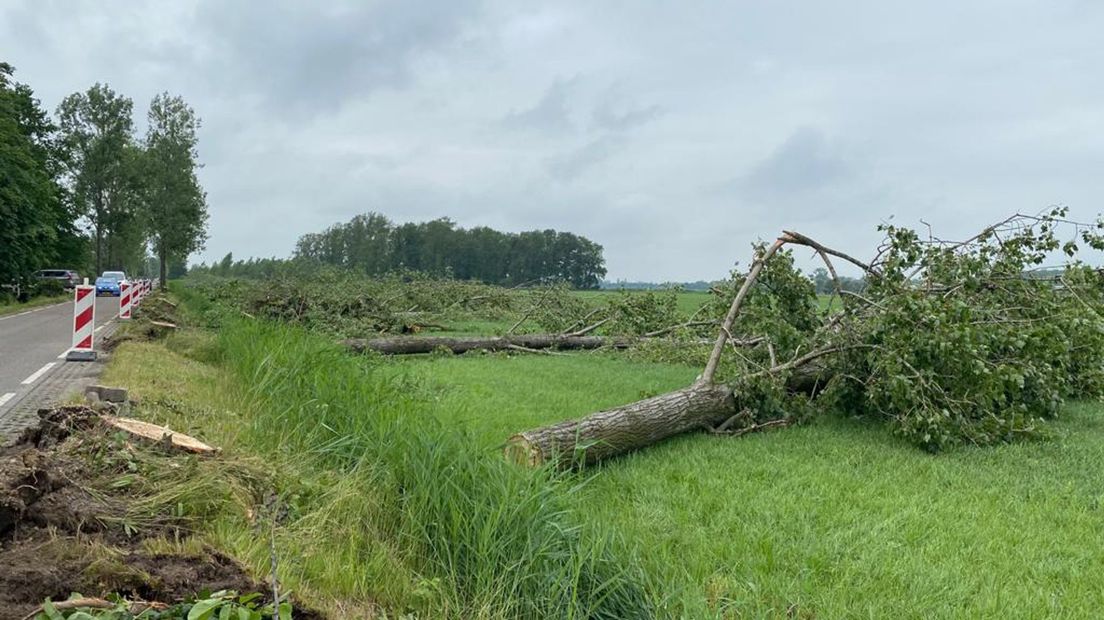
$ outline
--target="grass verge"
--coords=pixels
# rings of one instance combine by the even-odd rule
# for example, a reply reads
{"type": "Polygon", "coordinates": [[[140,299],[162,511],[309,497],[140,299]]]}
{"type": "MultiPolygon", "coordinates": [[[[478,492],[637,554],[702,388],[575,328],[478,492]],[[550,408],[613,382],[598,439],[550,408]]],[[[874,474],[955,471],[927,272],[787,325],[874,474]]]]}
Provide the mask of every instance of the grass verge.
{"type": "Polygon", "coordinates": [[[44,297],[37,297],[22,303],[16,302],[6,303],[0,302],[0,316],[5,316],[60,303],[65,302],[73,298],[70,294],[65,295],[44,297]]]}
{"type": "Polygon", "coordinates": [[[123,342],[102,380],[129,387],[140,400],[143,418],[194,434],[223,448],[231,465],[181,478],[169,476],[159,493],[144,500],[152,514],[168,505],[203,516],[196,522],[211,542],[247,562],[260,576],[268,572],[269,542],[253,488],[269,485],[280,498],[273,511],[280,516],[275,532],[281,579],[307,602],[341,618],[413,612],[422,617],[493,618],[621,618],[650,616],[657,597],[621,544],[601,528],[587,527],[572,508],[578,490],[571,479],[517,469],[479,449],[465,428],[444,419],[436,404],[417,383],[379,371],[378,362],[350,357],[330,342],[296,329],[242,319],[224,321],[217,337],[186,330],[163,343],[123,342]]]}

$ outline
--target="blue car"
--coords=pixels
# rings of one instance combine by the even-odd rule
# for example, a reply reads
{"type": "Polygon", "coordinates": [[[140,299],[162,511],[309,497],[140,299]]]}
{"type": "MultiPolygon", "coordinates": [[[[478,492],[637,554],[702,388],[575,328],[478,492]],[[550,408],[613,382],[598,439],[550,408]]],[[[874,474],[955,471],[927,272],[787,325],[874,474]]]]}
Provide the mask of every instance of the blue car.
{"type": "Polygon", "coordinates": [[[103,277],[98,277],[95,282],[96,290],[96,295],[106,294],[114,296],[118,296],[121,294],[119,281],[113,278],[103,277]]]}

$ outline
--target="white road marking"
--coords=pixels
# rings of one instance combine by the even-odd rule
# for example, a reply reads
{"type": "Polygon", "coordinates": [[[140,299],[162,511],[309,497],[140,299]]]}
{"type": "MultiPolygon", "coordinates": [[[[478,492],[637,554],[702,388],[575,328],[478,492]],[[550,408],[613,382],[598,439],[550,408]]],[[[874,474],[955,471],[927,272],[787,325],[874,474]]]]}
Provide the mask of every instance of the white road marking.
{"type": "Polygon", "coordinates": [[[21,381],[22,385],[28,385],[34,382],[44,374],[50,370],[57,362],[52,362],[45,365],[22,382],[21,381]]]}
{"type": "Polygon", "coordinates": [[[62,359],[66,358],[71,349],[68,349],[64,351],[58,356],[57,355],[57,359],[62,359]]]}
{"type": "Polygon", "coordinates": [[[0,396],[0,406],[2,406],[8,402],[12,398],[15,396],[15,393],[6,393],[0,396]]]}
{"type": "Polygon", "coordinates": [[[10,319],[40,311],[56,307],[66,303],[72,303],[67,301],[66,301],[53,304],[22,312],[16,314],[8,315],[0,317],[0,321],[10,319]]]}

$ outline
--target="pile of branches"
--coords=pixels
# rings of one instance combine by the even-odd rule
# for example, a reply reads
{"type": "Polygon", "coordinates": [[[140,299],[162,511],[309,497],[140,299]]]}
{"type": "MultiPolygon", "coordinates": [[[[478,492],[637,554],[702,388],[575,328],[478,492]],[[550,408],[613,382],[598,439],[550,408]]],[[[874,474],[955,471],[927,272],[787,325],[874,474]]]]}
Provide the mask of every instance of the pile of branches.
{"type": "Polygon", "coordinates": [[[1104,225],[1069,222],[1063,207],[1038,215],[1014,215],[965,240],[952,241],[894,226],[879,227],[886,237],[871,260],[863,261],[796,232],[784,231],[771,245],[757,245],[753,265],[720,288],[727,308],[700,378],[686,389],[511,437],[506,450],[509,457],[528,463],[582,464],[639,448],[675,434],[705,428],[715,433],[736,434],[792,424],[832,410],[888,422],[896,434],[932,452],[963,444],[985,445],[1047,435],[1047,420],[1057,415],[1065,398],[1100,397],[1104,385],[1104,275],[1079,260],[1082,245],[1104,250],[1104,225]],[[820,310],[812,283],[794,267],[793,248],[810,248],[822,261],[836,283],[828,311],[820,310]],[[847,263],[863,272],[867,285],[861,293],[842,290],[836,263],[847,263]],[[1042,270],[1043,262],[1060,251],[1070,261],[1059,269],[1042,270]]]}
{"type": "Polygon", "coordinates": [[[650,338],[667,335],[681,328],[710,325],[715,329],[718,322],[714,320],[698,320],[698,315],[692,316],[689,321],[683,321],[679,312],[677,298],[681,289],[677,287],[653,291],[621,291],[604,293],[600,302],[596,305],[575,294],[563,284],[555,284],[531,292],[528,306],[513,329],[517,329],[522,322],[531,321],[547,333],[575,336],[592,335],[650,338]]]}
{"type": "Polygon", "coordinates": [[[689,337],[694,327],[719,325],[719,320],[697,320],[698,312],[687,321],[681,318],[677,305],[677,289],[655,292],[630,293],[626,291],[604,295],[605,299],[595,307],[562,284],[553,284],[516,292],[521,309],[512,324],[498,335],[397,337],[347,338],[341,342],[353,352],[362,353],[370,351],[390,355],[418,354],[442,351],[460,354],[472,351],[515,351],[555,355],[564,350],[622,350],[634,347],[646,348],[646,358],[660,357],[670,361],[670,350],[682,351],[675,344],[687,344],[701,352],[709,340],[689,337]],[[535,323],[545,331],[534,333],[525,329],[535,323]]]}
{"type": "Polygon", "coordinates": [[[444,328],[443,320],[465,314],[476,314],[482,318],[502,317],[514,312],[515,298],[505,289],[480,283],[431,278],[420,274],[408,273],[372,278],[344,270],[320,269],[306,277],[300,274],[286,275],[262,281],[204,276],[190,279],[190,286],[204,297],[250,317],[281,321],[341,337],[357,337],[381,334],[404,334],[444,328]]]}

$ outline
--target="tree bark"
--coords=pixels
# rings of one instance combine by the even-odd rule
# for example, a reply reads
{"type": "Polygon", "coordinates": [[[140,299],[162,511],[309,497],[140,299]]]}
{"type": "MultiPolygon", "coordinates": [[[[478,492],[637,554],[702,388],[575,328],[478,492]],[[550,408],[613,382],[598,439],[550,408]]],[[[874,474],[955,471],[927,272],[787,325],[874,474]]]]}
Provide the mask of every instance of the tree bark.
{"type": "Polygon", "coordinates": [[[527,349],[564,349],[568,350],[595,349],[603,347],[625,348],[634,343],[637,339],[628,338],[593,336],[563,336],[551,334],[532,334],[500,337],[399,337],[368,339],[345,339],[341,343],[354,352],[360,353],[370,350],[390,355],[397,355],[429,353],[441,348],[447,349],[458,354],[474,350],[505,350],[514,347],[521,347],[527,349]]]}
{"type": "MultiPolygon", "coordinates": [[[[714,429],[739,412],[739,396],[727,385],[698,382],[687,388],[589,415],[580,419],[566,421],[516,434],[510,437],[504,450],[507,458],[520,464],[536,466],[551,462],[560,467],[585,465],[651,445],[668,438],[691,431],[714,429]]],[[[829,377],[823,358],[817,358],[791,370],[786,382],[787,391],[813,396],[823,388],[829,377]]]]}
{"type": "Polygon", "coordinates": [[[723,385],[701,384],[593,414],[582,419],[568,421],[516,434],[509,439],[505,448],[506,457],[522,465],[537,466],[552,462],[560,466],[574,466],[590,464],[609,457],[651,445],[669,437],[697,429],[711,428],[735,414],[735,400],[731,389],[723,385]]]}
{"type": "MultiPolygon", "coordinates": [[[[797,233],[785,231],[761,255],[757,255],[722,323],[710,356],[702,374],[690,387],[594,414],[578,420],[571,420],[517,434],[509,439],[504,450],[506,456],[514,461],[535,466],[550,462],[560,466],[584,465],[656,443],[664,439],[696,429],[726,429],[736,419],[739,396],[728,386],[713,382],[727,344],[734,343],[731,331],[743,303],[767,262],[787,243],[814,247],[834,273],[828,254],[851,261],[869,273],[876,274],[871,266],[797,233]]],[[[787,373],[786,390],[814,395],[826,384],[827,367],[823,357],[842,351],[840,347],[818,349],[786,363],[776,363],[774,350],[770,349],[772,367],[756,375],[787,373]]],[[[782,425],[786,417],[747,428],[782,425]]]]}

